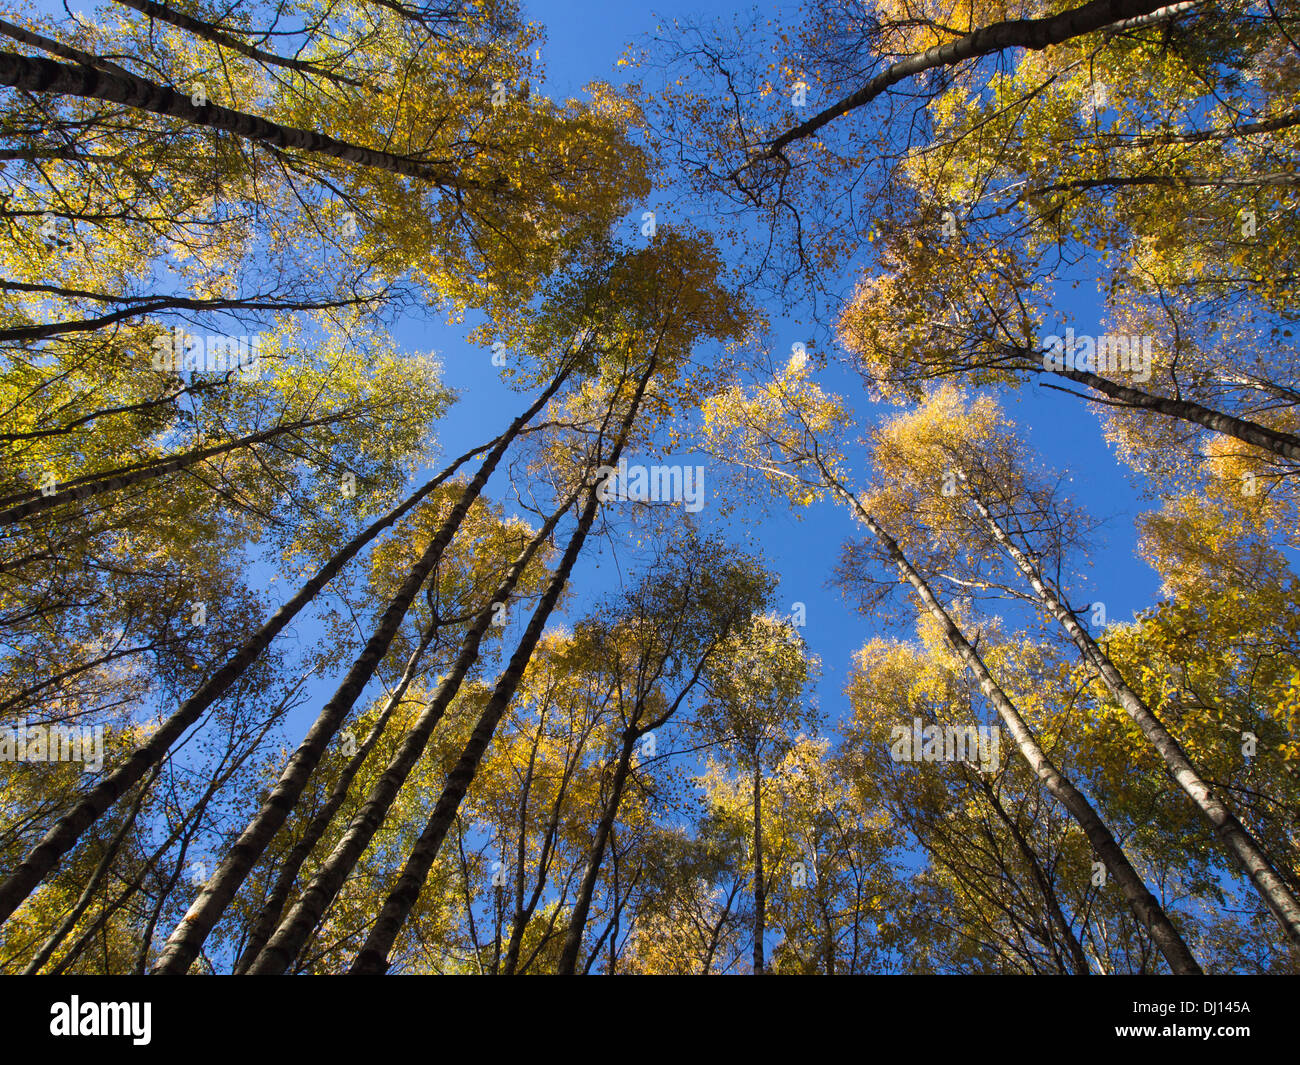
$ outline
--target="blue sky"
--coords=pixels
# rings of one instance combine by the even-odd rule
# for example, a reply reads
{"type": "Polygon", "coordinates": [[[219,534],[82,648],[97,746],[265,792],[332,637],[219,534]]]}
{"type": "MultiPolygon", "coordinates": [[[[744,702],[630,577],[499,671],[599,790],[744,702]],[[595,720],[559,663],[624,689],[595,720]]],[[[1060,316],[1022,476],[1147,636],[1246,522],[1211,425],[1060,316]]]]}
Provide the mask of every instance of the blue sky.
{"type": "MultiPolygon", "coordinates": [[[[1125,620],[1154,601],[1159,589],[1155,573],[1134,554],[1133,518],[1145,508],[1102,436],[1099,420],[1092,406],[1058,392],[1029,386],[1005,396],[1008,413],[1018,422],[1045,461],[1072,476],[1071,490],[1095,519],[1105,520],[1102,542],[1093,554],[1092,587],[1076,584],[1071,590],[1074,603],[1103,600],[1110,620],[1125,620]]],[[[827,502],[807,509],[798,518],[783,506],[751,506],[724,527],[735,539],[749,541],[781,580],[781,603],[806,603],[807,623],[802,635],[822,660],[821,706],[832,721],[847,709],[842,690],[853,652],[880,629],[873,619],[858,615],[828,583],[844,539],[862,534],[841,508],[827,502]]],[[[558,99],[581,94],[582,86],[597,78],[618,84],[635,75],[633,67],[615,65],[627,46],[672,18],[733,21],[736,6],[711,0],[661,3],[652,8],[591,0],[535,0],[525,6],[528,16],[546,27],[546,82],[533,88],[558,99]]],[[[448,327],[432,322],[400,324],[398,340],[415,347],[430,346],[440,352],[448,384],[463,397],[438,429],[445,452],[453,455],[499,431],[520,400],[500,382],[485,349],[466,344],[463,327],[448,327]]],[[[603,544],[599,554],[589,551],[572,582],[581,591],[574,612],[609,585],[613,567],[595,568],[609,553],[603,544]]],[[[1096,320],[1100,307],[1092,287],[1083,283],[1063,305],[1081,324],[1096,320]]],[[[673,201],[668,211],[699,220],[701,204],[673,201]]],[[[829,386],[851,390],[857,378],[833,373],[829,386]]],[[[500,500],[504,484],[498,481],[488,493],[500,500]]],[[[706,468],[706,481],[711,488],[721,480],[706,468]]],[[[790,341],[803,338],[796,325],[790,325],[790,341]]],[[[850,395],[864,412],[870,409],[861,396],[850,395]]],[[[707,462],[707,456],[687,456],[682,461],[707,462]]],[[[707,504],[701,520],[710,521],[707,504]]]]}

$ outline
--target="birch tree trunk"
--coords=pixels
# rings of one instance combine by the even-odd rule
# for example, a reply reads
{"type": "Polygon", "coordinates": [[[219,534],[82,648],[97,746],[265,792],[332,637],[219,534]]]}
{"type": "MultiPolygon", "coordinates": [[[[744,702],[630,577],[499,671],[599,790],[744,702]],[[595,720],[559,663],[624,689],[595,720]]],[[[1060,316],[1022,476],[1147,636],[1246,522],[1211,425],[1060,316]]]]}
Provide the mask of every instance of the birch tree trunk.
{"type": "Polygon", "coordinates": [[[0,512],[0,526],[10,525],[30,516],[61,505],[116,491],[185,469],[209,458],[247,448],[283,435],[327,423],[334,419],[314,419],[266,429],[222,444],[196,449],[182,454],[161,458],[82,478],[47,496],[35,493],[4,499],[0,505],[14,503],[0,512]]]}
{"type": "Polygon", "coordinates": [[[928,71],[1014,48],[1041,50],[1086,34],[1113,27],[1118,29],[1131,20],[1144,20],[1163,11],[1173,14],[1189,9],[1190,3],[1166,4],[1164,0],[1091,0],[1086,3],[1049,17],[1005,20],[979,28],[968,34],[892,63],[852,94],[774,138],[761,157],[773,158],[795,140],[810,137],[827,124],[877,98],[897,83],[928,71]]]}
{"type": "Polygon", "coordinates": [[[506,603],[538,549],[546,542],[574,496],[563,502],[525,547],[467,631],[455,663],[436,688],[427,707],[405,735],[397,751],[339,841],[299,899],[267,943],[260,957],[247,969],[250,975],[281,974],[305,944],[385,819],[403,784],[423,753],[432,734],[477,659],[482,639],[496,615],[493,603],[506,603]]]}
{"type": "Polygon", "coordinates": [[[1123,406],[1151,410],[1176,418],[1199,424],[1216,432],[1234,437],[1248,444],[1271,452],[1292,461],[1300,461],[1300,437],[1278,430],[1270,429],[1255,422],[1220,412],[1188,400],[1163,397],[1113,381],[1088,371],[1062,369],[1053,371],[1043,370],[1037,372],[1050,373],[1076,381],[1117,401],[1123,406]]]}
{"type": "Polygon", "coordinates": [[[409,659],[402,676],[362,743],[340,773],[325,802],[309,822],[302,835],[277,873],[275,884],[259,915],[248,942],[235,969],[235,975],[243,974],[254,962],[276,929],[302,866],[344,802],[351,784],[403,699],[418,670],[418,663],[438,630],[438,624],[435,619],[426,630],[409,659]]]}
{"type": "Polygon", "coordinates": [[[459,528],[468,509],[479,496],[499,462],[527,422],[561,386],[575,365],[571,358],[533,405],[515,420],[497,442],[385,610],[360,656],[355,660],[341,685],[324,707],[287,764],[270,796],[251,820],[170,937],[153,971],[157,974],[181,974],[187,971],[211,930],[294,807],[329,742],[339,728],[386,653],[407,610],[459,528]]]}
{"type": "Polygon", "coordinates": [[[1031,559],[1006,533],[965,476],[959,469],[958,476],[993,539],[1000,546],[1033,589],[1038,598],[1070,636],[1086,662],[1098,671],[1104,683],[1162,758],[1179,786],[1188,794],[1219,837],[1226,849],[1238,859],[1254,886],[1293,943],[1300,944],[1300,903],[1269,861],[1262,847],[1219,799],[1177,741],[1123,677],[1108,656],[1048,586],[1031,559]]]}
{"type": "MultiPolygon", "coordinates": [[[[388,970],[388,954],[419,895],[429,871],[499,723],[516,690],[552,610],[578,558],[599,508],[599,487],[591,487],[577,525],[558,568],[547,587],[512,658],[502,674],[457,763],[449,775],[441,795],[394,888],[390,892],[362,948],[349,971],[350,975],[381,974],[388,970]]],[[[657,361],[652,357],[638,384],[606,465],[616,465],[623,451],[657,361]]]]}
{"type": "Polygon", "coordinates": [[[573,975],[576,971],[578,958],[594,892],[605,850],[615,822],[630,770],[632,754],[640,732],[630,726],[625,732],[609,795],[605,804],[588,854],[570,922],[562,949],[557,969],[558,975],[573,975]]]}
{"type": "Polygon", "coordinates": [[[1201,974],[1201,969],[1181,936],[1128,859],[1111,832],[1084,795],[1054,765],[1008,695],[999,686],[982,659],[944,609],[925,580],[911,564],[898,545],[852,493],[846,490],[823,465],[822,474],[867,526],[941,628],[949,645],[975,675],[981,690],[1008,729],[1024,758],[1049,792],[1059,800],[1083,830],[1099,859],[1117,882],[1136,917],[1148,931],[1175,974],[1201,974]]]}
{"type": "Polygon", "coordinates": [[[430,494],[469,459],[498,442],[494,440],[463,455],[392,510],[380,517],[336,553],[255,633],[211,676],[119,767],[94,786],[71,811],[61,818],[0,886],[0,924],[7,920],[39,883],[78,842],[85,831],[129,789],[165,757],[168,751],[205,711],[235,683],[287,625],[367,545],[430,494]]]}
{"type": "Polygon", "coordinates": [[[44,58],[0,51],[0,84],[31,92],[73,96],[110,102],[231,134],[277,148],[289,148],[421,179],[451,190],[477,187],[475,181],[460,178],[421,160],[355,145],[317,132],[282,125],[264,118],[211,103],[195,106],[190,96],[125,70],[109,71],[83,64],[71,65],[44,58]]]}

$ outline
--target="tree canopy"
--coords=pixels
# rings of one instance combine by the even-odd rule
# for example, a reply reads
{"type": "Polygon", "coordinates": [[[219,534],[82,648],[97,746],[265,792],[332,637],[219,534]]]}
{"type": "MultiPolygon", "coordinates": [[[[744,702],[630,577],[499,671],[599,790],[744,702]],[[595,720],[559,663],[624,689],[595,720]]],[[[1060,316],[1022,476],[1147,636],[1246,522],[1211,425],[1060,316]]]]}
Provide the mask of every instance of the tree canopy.
{"type": "Polygon", "coordinates": [[[1300,552],[1297,250],[1300,143],[1300,12],[1276,0],[809,0],[792,10],[643,23],[623,56],[584,57],[583,89],[567,97],[546,62],[545,9],[515,0],[102,1],[88,14],[25,6],[0,22],[0,974],[1235,974],[1300,972],[1300,552]]]}

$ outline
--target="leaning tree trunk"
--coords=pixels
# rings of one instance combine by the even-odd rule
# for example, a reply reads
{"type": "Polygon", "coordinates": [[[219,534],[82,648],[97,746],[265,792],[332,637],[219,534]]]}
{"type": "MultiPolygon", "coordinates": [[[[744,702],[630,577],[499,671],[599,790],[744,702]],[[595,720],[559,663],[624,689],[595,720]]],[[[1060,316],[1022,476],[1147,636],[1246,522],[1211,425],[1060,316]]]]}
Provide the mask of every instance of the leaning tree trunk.
{"type": "Polygon", "coordinates": [[[154,766],[159,764],[179,738],[240,678],[273,640],[360,551],[430,494],[470,458],[495,444],[496,440],[464,454],[392,510],[367,527],[325,563],[239,650],[168,718],[120,767],[98,782],[71,811],[61,818],[0,886],[0,924],[7,920],[41,881],[78,842],[87,829],[154,766]]]}
{"type": "Polygon", "coordinates": [[[37,975],[54,954],[58,947],[77,925],[94,900],[94,896],[110,869],[122,844],[131,831],[148,792],[161,768],[156,766],[148,779],[142,783],[126,818],[106,849],[103,856],[92,873],[76,903],[22,971],[22,975],[37,975]]]}
{"type": "MultiPolygon", "coordinates": [[[[507,667],[502,674],[455,767],[451,771],[432,815],[409,856],[397,883],[388,896],[362,948],[349,971],[350,975],[386,973],[389,953],[421,891],[429,871],[499,723],[516,690],[545,625],[581,551],[599,508],[598,487],[591,487],[577,525],[558,568],[547,587],[507,667]]],[[[638,384],[606,464],[615,465],[623,451],[656,364],[652,357],[638,384]]]]}
{"type": "Polygon", "coordinates": [[[572,975],[576,972],[578,957],[604,853],[614,825],[630,771],[632,756],[639,734],[633,726],[625,731],[611,787],[611,792],[606,802],[588,855],[570,923],[567,930],[557,969],[558,975],[572,975]]]}
{"type": "Polygon", "coordinates": [[[84,64],[70,65],[43,58],[0,51],[0,84],[31,92],[101,100],[220,131],[280,149],[290,148],[428,181],[441,187],[468,189],[478,184],[420,160],[356,145],[317,132],[286,126],[258,116],[213,104],[195,105],[190,96],[133,73],[108,71],[84,64]]]}
{"type": "Polygon", "coordinates": [[[903,80],[970,60],[1015,48],[1041,50],[1099,30],[1116,30],[1132,24],[1143,24],[1163,9],[1174,11],[1185,10],[1188,5],[1170,4],[1165,0],[1090,0],[1049,17],[1009,19],[977,28],[971,32],[890,64],[851,94],[773,138],[755,158],[760,159],[783,158],[782,151],[794,141],[812,136],[829,123],[869,103],[903,80]]]}
{"type": "Polygon", "coordinates": [[[273,791],[232,846],[228,854],[174,930],[153,971],[158,974],[185,974],[209,933],[292,810],[329,743],[383,659],[413,599],[439,561],[472,503],[477,499],[497,465],[524,426],[559,388],[572,371],[575,360],[569,360],[534,404],[517,418],[491,451],[383,613],[366,646],[291,757],[273,791]]]}
{"type": "Polygon", "coordinates": [[[323,805],[313,816],[287,858],[278,870],[271,893],[261,909],[248,942],[235,969],[235,975],[243,974],[256,959],[276,929],[300,871],[346,799],[350,786],[393,715],[402,704],[406,693],[418,672],[418,665],[440,626],[435,618],[426,629],[419,643],[408,660],[402,676],[361,744],[340,773],[323,805]]]}
{"type": "Polygon", "coordinates": [[[1292,942],[1300,944],[1300,902],[1273,868],[1260,844],[1256,841],[1226,805],[1221,802],[1172,734],[1126,681],[1105,652],[1050,589],[1029,557],[1006,533],[960,470],[958,475],[967,488],[967,494],[993,538],[1025,578],[1040,601],[1067,632],[1087,663],[1097,670],[1109,690],[1155,748],[1182,790],[1189,795],[1230,853],[1240,862],[1256,889],[1280,923],[1292,942]]]}
{"type": "Polygon", "coordinates": [[[398,793],[424,751],[433,732],[479,656],[481,641],[496,615],[492,604],[507,602],[537,551],[547,540],[575,495],[563,502],[527,544],[466,633],[455,663],[439,684],[424,711],[403,737],[403,741],[341,838],[296,903],[276,929],[259,956],[247,969],[249,975],[280,974],[293,961],[382,825],[398,793]]]}
{"type": "Polygon", "coordinates": [[[120,491],[125,488],[177,472],[210,458],[254,446],[282,435],[325,424],[334,419],[313,419],[270,428],[218,445],[195,449],[185,453],[134,464],[127,467],[86,476],[68,483],[66,487],[47,495],[32,491],[8,498],[0,503],[13,504],[0,511],[0,526],[11,525],[23,519],[70,502],[86,500],[105,493],[120,491]]]}
{"type": "MultiPolygon", "coordinates": [[[[1068,950],[1070,962],[1076,975],[1091,975],[1091,969],[1081,943],[1073,931],[1061,907],[1056,891],[1050,882],[1037,853],[1021,831],[1013,816],[1007,811],[988,780],[981,777],[979,784],[999,818],[1007,828],[1030,871],[1031,876],[1047,909],[1050,925],[1056,928],[1057,934],[1068,950]]],[[[1060,964],[1064,966],[1059,949],[1054,947],[1060,964]]]]}
{"type": "Polygon", "coordinates": [[[821,470],[828,483],[849,503],[917,594],[926,611],[937,621],[948,643],[977,678],[981,690],[1008,729],[1023,757],[1049,792],[1061,802],[1083,830],[1099,859],[1119,884],[1128,904],[1176,974],[1201,974],[1201,969],[1174,925],[1127,858],[1107,826],[1080,790],[1051,762],[1017,708],[991,674],[983,660],[940,603],[926,581],[911,564],[898,545],[852,493],[846,490],[824,466],[821,470]]]}
{"type": "Polygon", "coordinates": [[[1055,374],[1083,384],[1130,408],[1153,410],[1164,415],[1199,424],[1216,432],[1234,437],[1248,444],[1271,452],[1292,461],[1300,461],[1300,437],[1278,430],[1271,429],[1252,421],[1224,413],[1188,400],[1167,398],[1115,382],[1091,372],[1067,369],[1057,370],[1042,370],[1038,372],[1055,374]]]}

